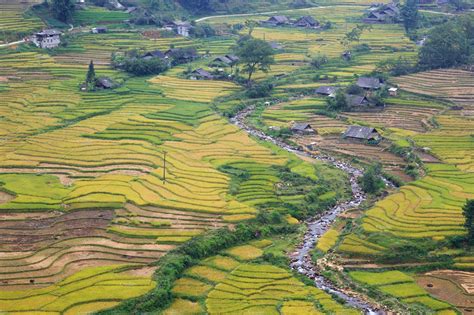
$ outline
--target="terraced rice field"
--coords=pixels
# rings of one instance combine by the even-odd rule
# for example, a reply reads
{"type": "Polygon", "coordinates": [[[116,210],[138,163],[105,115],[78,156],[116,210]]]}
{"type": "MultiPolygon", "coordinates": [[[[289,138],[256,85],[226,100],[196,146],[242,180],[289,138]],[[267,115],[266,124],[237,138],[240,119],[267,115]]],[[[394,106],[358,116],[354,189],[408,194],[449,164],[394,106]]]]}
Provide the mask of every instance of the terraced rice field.
{"type": "Polygon", "coordinates": [[[465,105],[472,110],[472,99],[474,95],[474,77],[473,73],[468,71],[455,69],[440,69],[397,78],[395,81],[400,87],[408,91],[437,97],[457,103],[461,105],[465,105]]]}
{"type": "Polygon", "coordinates": [[[447,301],[465,313],[468,313],[474,306],[474,297],[472,289],[472,281],[473,277],[472,272],[459,271],[453,270],[440,270],[438,271],[434,271],[421,275],[416,278],[418,285],[424,288],[432,295],[440,299],[447,301]]]}
{"type": "MultiPolygon", "coordinates": [[[[22,3],[9,2],[9,1],[4,2],[0,3],[0,31],[4,36],[6,32],[7,33],[20,33],[26,35],[31,32],[37,30],[41,29],[44,25],[38,17],[34,16],[27,16],[23,13],[25,13],[29,6],[28,2],[22,3]]],[[[5,39],[0,37],[0,45],[5,39]]]]}
{"type": "Polygon", "coordinates": [[[150,278],[150,272],[144,271],[141,276],[137,276],[140,272],[133,269],[133,265],[120,264],[110,266],[85,269],[67,278],[52,285],[41,288],[26,290],[28,291],[4,291],[0,296],[0,303],[2,311],[9,312],[37,313],[54,314],[71,314],[88,313],[101,308],[109,308],[119,303],[120,301],[141,295],[152,289],[155,285],[150,278]]]}
{"type": "MultiPolygon", "coordinates": [[[[4,54],[0,60],[0,75],[7,78],[0,102],[2,143],[0,151],[0,181],[2,186],[1,215],[0,234],[3,240],[0,250],[4,258],[0,262],[2,273],[1,289],[13,301],[29,298],[29,291],[39,303],[26,306],[29,310],[59,312],[72,310],[87,312],[109,307],[123,299],[143,294],[154,286],[148,272],[145,277],[132,273],[130,283],[138,283],[124,293],[113,288],[121,279],[105,284],[111,288],[104,297],[84,294],[84,300],[77,298],[81,291],[73,294],[57,294],[59,283],[88,270],[93,277],[99,277],[98,267],[125,264],[140,268],[156,260],[176,246],[209,229],[222,227],[255,216],[255,205],[275,198],[273,187],[260,189],[258,176],[267,176],[271,165],[286,165],[288,157],[274,154],[271,150],[260,145],[209,109],[214,98],[236,91],[238,87],[229,83],[216,81],[207,83],[178,79],[170,74],[149,79],[129,78],[122,88],[111,92],[79,93],[78,86],[86,72],[86,61],[98,45],[74,55],[58,55],[54,57],[34,52],[4,54]],[[255,178],[242,187],[238,196],[228,195],[229,176],[216,169],[228,164],[255,166],[255,178]],[[164,176],[164,151],[166,151],[166,181],[164,176]],[[258,189],[258,198],[250,198],[253,192],[258,189]],[[39,298],[36,289],[49,297],[39,298]],[[67,60],[78,57],[78,63],[67,60]]],[[[108,69],[103,56],[104,63],[97,63],[96,72],[123,80],[124,75],[108,69]]],[[[142,41],[146,45],[168,47],[175,39],[154,42],[142,41]]],[[[102,43],[104,52],[111,51],[121,44],[111,41],[102,43]]],[[[79,36],[77,44],[81,46],[86,39],[79,36]]],[[[9,301],[9,308],[14,308],[14,302],[9,301]]]]}
{"type": "Polygon", "coordinates": [[[268,264],[256,264],[251,261],[259,258],[267,248],[271,248],[272,241],[259,241],[229,249],[221,255],[211,257],[185,272],[185,276],[176,282],[172,292],[177,299],[164,314],[183,314],[189,308],[198,312],[205,312],[209,314],[282,314],[316,314],[334,313],[347,314],[358,314],[355,310],[347,308],[333,300],[329,295],[318,289],[305,285],[290,274],[287,270],[268,264]],[[205,303],[195,303],[196,299],[205,303]]]}
{"type": "Polygon", "coordinates": [[[409,304],[420,304],[433,313],[444,314],[455,314],[454,309],[448,304],[432,298],[426,291],[416,284],[415,280],[410,276],[399,271],[373,272],[353,271],[348,274],[355,280],[382,292],[387,295],[397,297],[403,302],[409,304]]]}

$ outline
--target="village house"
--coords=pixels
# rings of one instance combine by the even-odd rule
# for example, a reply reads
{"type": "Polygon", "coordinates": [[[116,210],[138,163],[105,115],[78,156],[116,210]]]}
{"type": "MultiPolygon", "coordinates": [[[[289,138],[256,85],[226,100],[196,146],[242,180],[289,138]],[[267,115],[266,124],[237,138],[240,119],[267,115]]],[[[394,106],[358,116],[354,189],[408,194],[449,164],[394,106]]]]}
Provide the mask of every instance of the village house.
{"type": "Polygon", "coordinates": [[[31,41],[38,47],[40,48],[47,49],[58,47],[61,41],[60,38],[61,34],[62,33],[58,31],[53,29],[49,29],[36,33],[31,37],[31,41]]]}
{"type": "Polygon", "coordinates": [[[302,135],[306,135],[317,134],[317,132],[313,129],[311,125],[307,123],[294,123],[291,128],[291,131],[296,134],[302,135]]]}
{"type": "Polygon", "coordinates": [[[167,57],[163,52],[159,50],[155,50],[155,51],[148,52],[143,55],[142,58],[143,59],[147,60],[155,58],[164,59],[168,58],[167,57]]]}
{"type": "Polygon", "coordinates": [[[189,78],[192,80],[212,80],[214,77],[207,71],[201,68],[200,68],[193,71],[189,74],[189,78]]]}
{"type": "Polygon", "coordinates": [[[231,67],[238,63],[239,59],[237,56],[233,55],[226,55],[224,56],[219,56],[214,59],[209,65],[209,66],[214,67],[222,67],[231,66],[231,67]]]}
{"type": "Polygon", "coordinates": [[[266,21],[261,22],[264,24],[266,24],[272,26],[279,26],[289,24],[290,21],[289,20],[286,16],[272,16],[266,21]]]}
{"type": "Polygon", "coordinates": [[[367,16],[364,20],[365,23],[394,23],[400,20],[400,10],[396,4],[390,2],[390,4],[375,6],[377,7],[371,7],[367,16]]]}
{"type": "Polygon", "coordinates": [[[332,86],[320,86],[322,87],[318,87],[315,91],[315,94],[327,96],[332,97],[334,97],[338,89],[338,87],[332,86]]]}
{"type": "Polygon", "coordinates": [[[345,95],[346,99],[347,106],[354,110],[355,109],[359,109],[361,108],[370,106],[371,104],[367,97],[364,96],[347,94],[345,95]]]}
{"type": "Polygon", "coordinates": [[[356,85],[366,90],[372,91],[373,90],[377,90],[381,88],[382,88],[383,84],[380,80],[379,78],[369,77],[361,77],[357,79],[356,85]]]}
{"type": "Polygon", "coordinates": [[[380,134],[376,129],[372,127],[356,126],[349,126],[343,134],[342,138],[347,139],[352,139],[361,141],[378,142],[379,142],[382,138],[380,134]]]}
{"type": "Polygon", "coordinates": [[[176,32],[179,35],[185,37],[189,37],[190,33],[190,29],[191,30],[193,26],[188,22],[184,21],[175,21],[167,24],[166,24],[164,28],[168,30],[176,32]]]}
{"type": "Polygon", "coordinates": [[[293,25],[297,27],[310,28],[318,28],[320,24],[319,22],[315,20],[312,16],[302,16],[304,17],[300,17],[293,25]]]}
{"type": "Polygon", "coordinates": [[[391,96],[396,97],[398,94],[398,88],[394,87],[392,87],[388,89],[389,96],[391,96]]]}
{"type": "Polygon", "coordinates": [[[104,89],[110,89],[114,87],[114,83],[110,78],[106,77],[101,77],[96,80],[96,87],[104,89]]]}
{"type": "Polygon", "coordinates": [[[199,58],[199,54],[195,48],[174,48],[167,50],[164,54],[166,59],[172,59],[178,64],[186,63],[191,62],[199,58]]]}
{"type": "Polygon", "coordinates": [[[91,33],[96,34],[100,34],[105,33],[107,32],[107,28],[105,27],[95,27],[91,29],[91,33]]]}

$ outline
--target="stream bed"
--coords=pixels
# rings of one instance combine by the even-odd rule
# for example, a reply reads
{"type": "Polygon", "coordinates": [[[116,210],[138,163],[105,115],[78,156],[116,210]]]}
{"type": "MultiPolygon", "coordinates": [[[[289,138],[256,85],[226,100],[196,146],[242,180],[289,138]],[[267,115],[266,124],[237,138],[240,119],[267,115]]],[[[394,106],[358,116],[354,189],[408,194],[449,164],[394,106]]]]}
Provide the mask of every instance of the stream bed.
{"type": "Polygon", "coordinates": [[[360,170],[345,162],[339,161],[330,156],[320,155],[314,155],[289,145],[280,140],[269,136],[246,123],[246,118],[255,110],[255,106],[250,106],[237,114],[231,120],[231,122],[249,134],[254,136],[262,140],[268,141],[289,152],[310,157],[314,159],[322,161],[332,165],[348,174],[352,190],[352,198],[348,201],[342,202],[321,214],[306,220],[307,230],[301,242],[293,253],[289,254],[291,259],[290,268],[308,277],[314,281],[316,287],[345,301],[346,304],[362,311],[366,314],[385,314],[382,310],[375,309],[372,305],[356,296],[351,296],[335,286],[322,275],[311,259],[311,252],[315,247],[320,237],[331,228],[331,226],[339,215],[347,210],[358,207],[366,198],[365,194],[362,190],[358,183],[358,178],[364,173],[360,170]]]}

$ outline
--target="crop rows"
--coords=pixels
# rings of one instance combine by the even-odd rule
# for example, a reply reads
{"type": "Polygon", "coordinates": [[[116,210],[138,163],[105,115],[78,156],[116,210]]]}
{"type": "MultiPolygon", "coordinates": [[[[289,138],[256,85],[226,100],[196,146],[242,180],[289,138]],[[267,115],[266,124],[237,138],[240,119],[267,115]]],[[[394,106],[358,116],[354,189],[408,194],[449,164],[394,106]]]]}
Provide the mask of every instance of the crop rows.
{"type": "Polygon", "coordinates": [[[265,264],[252,264],[252,260],[260,257],[265,249],[273,243],[267,241],[257,241],[250,244],[231,248],[221,255],[211,257],[202,261],[200,265],[191,268],[185,272],[185,276],[176,282],[173,289],[175,301],[164,314],[182,313],[189,307],[199,312],[205,311],[210,314],[253,314],[257,313],[274,314],[294,314],[302,311],[308,314],[335,313],[346,314],[357,313],[353,310],[346,308],[334,301],[329,295],[318,289],[304,285],[287,271],[279,267],[265,264]],[[192,303],[197,300],[205,300],[205,304],[192,303]]]}
{"type": "Polygon", "coordinates": [[[429,311],[441,314],[456,314],[449,304],[440,301],[433,298],[423,289],[417,285],[412,277],[399,271],[375,272],[353,271],[348,274],[355,280],[382,292],[388,295],[393,296],[408,304],[420,304],[429,310],[429,311]]]}

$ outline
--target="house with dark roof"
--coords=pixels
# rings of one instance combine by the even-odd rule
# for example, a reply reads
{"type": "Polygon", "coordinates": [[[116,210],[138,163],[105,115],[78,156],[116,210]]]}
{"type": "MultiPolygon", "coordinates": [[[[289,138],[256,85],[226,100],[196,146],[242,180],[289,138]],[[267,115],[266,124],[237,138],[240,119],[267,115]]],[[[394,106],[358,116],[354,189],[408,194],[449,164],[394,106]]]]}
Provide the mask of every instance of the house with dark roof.
{"type": "Polygon", "coordinates": [[[113,88],[115,84],[114,83],[111,78],[105,77],[101,77],[96,80],[96,87],[104,89],[109,89],[113,88]]]}
{"type": "Polygon", "coordinates": [[[168,50],[163,54],[165,54],[165,58],[173,59],[175,64],[181,64],[193,61],[199,58],[199,54],[195,48],[173,48],[168,50]]]}
{"type": "Polygon", "coordinates": [[[215,58],[214,58],[209,65],[209,66],[214,67],[225,67],[231,64],[232,62],[230,59],[225,56],[219,56],[215,58]]]}
{"type": "Polygon", "coordinates": [[[315,28],[319,27],[320,23],[311,16],[302,16],[304,17],[300,17],[293,25],[297,27],[311,28],[315,28]]]}
{"type": "Polygon", "coordinates": [[[296,134],[304,135],[317,134],[317,133],[312,127],[309,123],[294,123],[291,128],[291,131],[296,134]]]}
{"type": "Polygon", "coordinates": [[[212,80],[214,77],[207,71],[201,68],[195,70],[190,73],[189,78],[192,80],[212,80]]]}
{"type": "Polygon", "coordinates": [[[369,23],[394,23],[400,21],[400,10],[396,3],[390,3],[388,4],[379,4],[370,8],[366,18],[364,18],[364,22],[369,23]]]}
{"type": "Polygon", "coordinates": [[[235,64],[239,62],[240,58],[239,57],[235,55],[228,54],[224,56],[229,59],[231,62],[235,64]]]}
{"type": "Polygon", "coordinates": [[[367,97],[364,96],[347,94],[345,95],[347,104],[351,109],[355,109],[363,107],[367,107],[371,105],[370,102],[367,97]]]}
{"type": "Polygon", "coordinates": [[[347,139],[353,139],[365,141],[380,141],[382,137],[381,136],[379,132],[374,128],[373,127],[355,126],[349,126],[343,134],[342,138],[347,139]]]}
{"type": "Polygon", "coordinates": [[[156,51],[151,51],[146,53],[141,57],[144,59],[149,59],[156,58],[165,59],[166,57],[165,53],[159,50],[154,50],[156,51]]]}
{"type": "Polygon", "coordinates": [[[272,16],[266,21],[263,23],[274,26],[278,26],[282,25],[289,24],[289,20],[288,17],[284,16],[272,16]]]}
{"type": "Polygon", "coordinates": [[[209,66],[214,67],[225,67],[229,66],[232,67],[236,64],[238,63],[239,59],[237,56],[233,55],[226,55],[224,56],[219,56],[212,60],[209,66]]]}
{"type": "Polygon", "coordinates": [[[31,38],[31,40],[36,46],[40,48],[47,49],[58,47],[60,43],[61,42],[60,37],[62,33],[56,30],[52,29],[47,29],[40,32],[35,33],[31,38]]]}
{"type": "Polygon", "coordinates": [[[383,84],[379,78],[369,77],[361,77],[357,79],[356,85],[366,90],[376,90],[380,89],[383,85],[383,84]]]}
{"type": "Polygon", "coordinates": [[[316,94],[327,96],[334,96],[338,89],[338,87],[332,86],[320,86],[322,87],[318,87],[315,91],[315,95],[316,94]]]}

